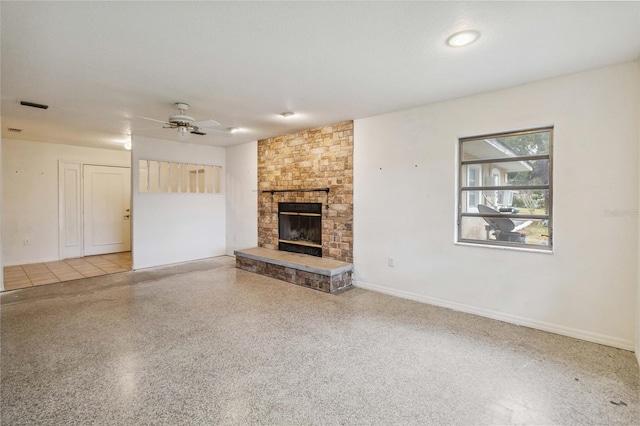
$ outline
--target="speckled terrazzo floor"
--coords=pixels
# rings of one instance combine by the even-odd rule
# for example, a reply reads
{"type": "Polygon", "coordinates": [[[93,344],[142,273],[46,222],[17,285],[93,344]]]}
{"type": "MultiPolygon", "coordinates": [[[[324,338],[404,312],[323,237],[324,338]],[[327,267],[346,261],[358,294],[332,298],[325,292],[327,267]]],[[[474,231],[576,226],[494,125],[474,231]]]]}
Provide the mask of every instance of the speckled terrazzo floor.
{"type": "Polygon", "coordinates": [[[235,269],[233,258],[225,257],[168,267],[122,273],[1,294],[1,424],[216,424],[335,425],[524,424],[640,424],[640,379],[633,353],[358,289],[334,296],[235,269]]]}

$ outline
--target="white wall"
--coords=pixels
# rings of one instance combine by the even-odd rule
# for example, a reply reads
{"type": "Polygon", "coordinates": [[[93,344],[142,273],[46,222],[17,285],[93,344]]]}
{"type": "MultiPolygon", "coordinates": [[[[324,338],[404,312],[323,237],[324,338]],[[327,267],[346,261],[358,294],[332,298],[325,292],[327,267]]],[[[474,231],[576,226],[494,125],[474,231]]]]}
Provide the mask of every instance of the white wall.
{"type": "MultiPolygon", "coordinates": [[[[225,170],[225,149],[216,147],[133,136],[133,177],[132,181],[133,217],[133,268],[138,269],[218,256],[225,254],[225,194],[193,194],[139,193],[138,159],[171,161],[220,166],[225,170]]],[[[225,188],[223,181],[220,188],[225,188]]]]}
{"type": "MultiPolygon", "coordinates": [[[[2,139],[0,135],[0,225],[2,222],[2,200],[3,188],[2,169],[3,171],[2,162],[2,139]]],[[[0,226],[0,266],[3,266],[3,261],[1,244],[2,238],[2,226],[0,226]]],[[[4,274],[3,272],[0,276],[0,291],[4,291],[4,284],[3,280],[4,274]]],[[[0,128],[1,126],[1,118],[0,120],[0,128]]]]}
{"type": "MultiPolygon", "coordinates": [[[[639,367],[640,365],[640,261],[637,262],[638,270],[638,281],[636,291],[637,289],[636,317],[637,315],[636,332],[636,339],[635,352],[639,367]]],[[[639,225],[638,246],[638,252],[637,259],[640,259],[640,227],[639,225]]],[[[638,112],[638,126],[640,129],[640,109],[638,112]]],[[[638,144],[640,147],[640,133],[639,131],[638,140],[638,144]]],[[[638,95],[640,98],[640,86],[638,89],[638,95]]],[[[640,171],[640,157],[638,167],[640,171]]],[[[639,187],[640,190],[640,184],[639,187]]]]}
{"type": "Polygon", "coordinates": [[[2,204],[2,258],[3,266],[59,260],[58,229],[58,160],[82,163],[129,166],[131,156],[128,151],[110,150],[9,139],[2,139],[2,179],[3,183],[2,204]],[[30,245],[24,245],[24,238],[30,239],[30,245]]]}
{"type": "Polygon", "coordinates": [[[226,246],[226,254],[233,256],[234,250],[248,248],[257,246],[257,223],[258,219],[257,182],[257,141],[226,148],[226,162],[227,168],[226,175],[226,221],[227,225],[226,246]]]}
{"type": "Polygon", "coordinates": [[[538,82],[503,90],[430,105],[355,121],[354,158],[354,259],[356,285],[409,298],[632,350],[635,341],[638,238],[638,218],[632,213],[638,210],[639,183],[638,168],[640,65],[634,62],[538,82]],[[454,244],[457,163],[456,154],[458,137],[537,127],[554,124],[554,254],[517,251],[454,244]],[[627,211],[631,213],[615,217],[606,216],[609,210],[627,211]],[[395,267],[388,267],[387,257],[395,258],[395,267]]]}

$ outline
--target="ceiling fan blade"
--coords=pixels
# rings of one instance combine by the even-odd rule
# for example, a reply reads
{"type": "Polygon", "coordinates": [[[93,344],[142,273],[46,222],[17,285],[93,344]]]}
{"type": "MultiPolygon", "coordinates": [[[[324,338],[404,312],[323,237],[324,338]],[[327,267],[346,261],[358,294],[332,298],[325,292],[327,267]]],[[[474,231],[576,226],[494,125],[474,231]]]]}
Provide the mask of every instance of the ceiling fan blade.
{"type": "Polygon", "coordinates": [[[229,130],[204,128],[198,128],[195,130],[190,132],[191,134],[202,135],[206,135],[210,132],[214,133],[219,134],[222,136],[231,136],[232,134],[229,130]]]}
{"type": "Polygon", "coordinates": [[[220,123],[219,123],[214,120],[208,119],[210,120],[196,121],[191,123],[191,125],[192,125],[199,128],[212,127],[220,126],[220,123]]]}
{"type": "Polygon", "coordinates": [[[199,131],[203,131],[216,133],[217,135],[224,136],[232,136],[232,132],[226,129],[219,129],[203,128],[199,128],[199,131]]]}
{"type": "Polygon", "coordinates": [[[140,131],[155,130],[162,129],[165,127],[149,127],[145,128],[139,128],[133,129],[132,128],[131,133],[139,132],[140,131]]]}
{"type": "Polygon", "coordinates": [[[138,117],[144,119],[148,120],[165,124],[169,124],[168,122],[161,120],[159,120],[147,117],[141,116],[138,117]]]}

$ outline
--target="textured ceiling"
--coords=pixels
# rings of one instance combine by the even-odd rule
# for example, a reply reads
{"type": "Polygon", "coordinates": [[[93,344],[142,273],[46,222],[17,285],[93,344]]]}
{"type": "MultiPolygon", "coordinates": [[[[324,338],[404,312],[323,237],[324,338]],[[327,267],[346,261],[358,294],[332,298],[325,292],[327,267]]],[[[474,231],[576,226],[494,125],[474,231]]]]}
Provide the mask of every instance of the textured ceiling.
{"type": "Polygon", "coordinates": [[[349,119],[355,119],[492,90],[640,58],[640,2],[13,2],[1,1],[1,81],[3,137],[120,149],[128,133],[178,140],[177,131],[161,128],[162,124],[138,118],[144,116],[164,120],[177,112],[172,103],[179,101],[191,104],[189,114],[198,120],[215,119],[225,127],[240,127],[242,131],[231,136],[217,133],[191,137],[191,142],[227,146],[349,119]],[[444,43],[448,36],[463,29],[477,29],[482,35],[475,44],[462,48],[450,48],[444,43]],[[51,105],[47,111],[18,106],[19,99],[51,105]],[[286,120],[277,114],[291,110],[298,114],[286,120]],[[24,129],[20,134],[6,132],[8,127],[24,129]]]}

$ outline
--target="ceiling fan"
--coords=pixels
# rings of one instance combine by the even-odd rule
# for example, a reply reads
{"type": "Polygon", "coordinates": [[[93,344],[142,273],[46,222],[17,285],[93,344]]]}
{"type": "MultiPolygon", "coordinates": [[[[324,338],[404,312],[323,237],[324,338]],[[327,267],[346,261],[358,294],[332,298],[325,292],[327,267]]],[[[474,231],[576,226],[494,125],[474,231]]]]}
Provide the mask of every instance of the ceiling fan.
{"type": "Polygon", "coordinates": [[[179,113],[171,116],[165,121],[141,116],[140,118],[165,124],[164,128],[177,129],[180,137],[185,137],[189,133],[197,135],[206,135],[208,131],[227,133],[231,133],[229,130],[215,129],[210,128],[213,127],[220,126],[220,124],[214,120],[195,121],[193,117],[186,115],[186,112],[189,108],[189,104],[181,102],[176,102],[175,104],[179,111],[179,113]]]}

